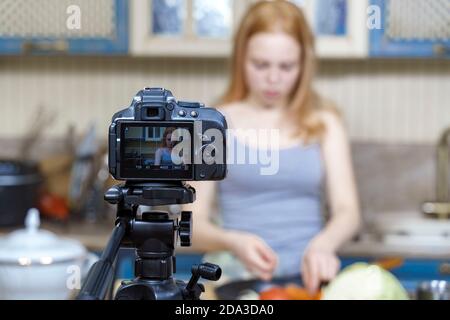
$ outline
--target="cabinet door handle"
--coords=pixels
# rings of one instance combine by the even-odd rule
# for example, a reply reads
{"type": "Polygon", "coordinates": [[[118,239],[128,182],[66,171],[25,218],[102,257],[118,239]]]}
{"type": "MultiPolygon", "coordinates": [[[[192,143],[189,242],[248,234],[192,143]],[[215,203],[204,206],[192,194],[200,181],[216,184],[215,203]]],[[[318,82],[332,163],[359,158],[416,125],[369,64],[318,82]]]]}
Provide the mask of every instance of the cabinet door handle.
{"type": "Polygon", "coordinates": [[[56,40],[52,41],[50,40],[46,41],[24,41],[22,47],[22,51],[24,54],[41,53],[67,53],[69,46],[66,40],[56,40]]]}

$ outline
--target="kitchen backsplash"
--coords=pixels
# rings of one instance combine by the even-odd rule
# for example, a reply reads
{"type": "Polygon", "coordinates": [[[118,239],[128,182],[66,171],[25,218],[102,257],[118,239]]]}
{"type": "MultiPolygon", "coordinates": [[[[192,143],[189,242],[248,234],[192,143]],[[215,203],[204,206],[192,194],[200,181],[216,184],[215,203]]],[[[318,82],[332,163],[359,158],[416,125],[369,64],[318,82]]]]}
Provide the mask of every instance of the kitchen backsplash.
{"type": "MultiPolygon", "coordinates": [[[[143,86],[163,86],[171,89],[178,99],[195,100],[213,104],[223,92],[227,82],[227,62],[220,59],[135,59],[123,57],[59,57],[0,57],[0,106],[2,113],[0,121],[0,137],[15,137],[24,135],[40,105],[57,115],[53,125],[46,130],[49,135],[57,137],[65,133],[69,124],[76,124],[78,132],[85,130],[91,120],[97,123],[99,136],[106,132],[111,116],[116,110],[129,104],[133,95],[143,86]]],[[[434,143],[443,129],[450,125],[450,60],[360,60],[356,61],[322,61],[316,85],[320,92],[335,101],[343,112],[351,136],[354,140],[386,143],[434,143]]]]}
{"type": "MultiPolygon", "coordinates": [[[[369,221],[375,214],[389,212],[395,213],[410,212],[419,212],[422,201],[435,200],[435,153],[436,149],[434,145],[418,144],[386,144],[362,142],[352,142],[352,153],[362,212],[365,221],[369,221]]],[[[33,159],[41,159],[50,155],[62,153],[66,150],[65,142],[57,139],[47,139],[36,144],[31,155],[33,159]]],[[[8,157],[16,155],[20,142],[14,139],[4,139],[0,140],[0,158],[8,157]]]]}
{"type": "Polygon", "coordinates": [[[432,145],[416,144],[395,144],[363,143],[352,143],[353,160],[362,211],[368,220],[378,213],[409,213],[420,212],[422,202],[436,200],[435,186],[436,176],[436,147],[432,145]]]}

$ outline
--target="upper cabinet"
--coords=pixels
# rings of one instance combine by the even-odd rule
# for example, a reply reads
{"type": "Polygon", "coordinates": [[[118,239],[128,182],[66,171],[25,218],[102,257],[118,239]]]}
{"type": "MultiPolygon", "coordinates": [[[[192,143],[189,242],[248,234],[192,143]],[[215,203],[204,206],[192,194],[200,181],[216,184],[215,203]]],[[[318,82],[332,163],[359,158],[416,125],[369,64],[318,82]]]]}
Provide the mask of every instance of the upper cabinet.
{"type": "Polygon", "coordinates": [[[370,55],[374,57],[450,57],[450,0],[371,0],[372,9],[374,15],[379,17],[378,26],[374,26],[370,32],[370,55]]]}
{"type": "MultiPolygon", "coordinates": [[[[42,0],[38,1],[24,0],[0,0],[0,54],[88,54],[92,55],[125,54],[136,56],[211,57],[230,57],[234,34],[242,17],[250,5],[260,0],[42,0]]],[[[450,57],[450,0],[289,0],[303,9],[316,37],[316,45],[318,56],[323,59],[330,58],[405,57],[450,57]]]]}
{"type": "MultiPolygon", "coordinates": [[[[210,57],[228,57],[231,52],[233,35],[247,7],[258,0],[135,0],[130,3],[131,7],[131,37],[130,48],[131,54],[139,56],[187,56],[210,57]]],[[[305,11],[307,17],[317,36],[317,47],[318,55],[323,58],[345,58],[366,57],[368,53],[368,37],[366,24],[368,0],[290,0],[305,11]]]]}
{"type": "Polygon", "coordinates": [[[12,55],[23,54],[114,54],[128,54],[129,19],[129,0],[42,0],[38,1],[22,0],[1,0],[0,5],[0,54],[12,55]]]}

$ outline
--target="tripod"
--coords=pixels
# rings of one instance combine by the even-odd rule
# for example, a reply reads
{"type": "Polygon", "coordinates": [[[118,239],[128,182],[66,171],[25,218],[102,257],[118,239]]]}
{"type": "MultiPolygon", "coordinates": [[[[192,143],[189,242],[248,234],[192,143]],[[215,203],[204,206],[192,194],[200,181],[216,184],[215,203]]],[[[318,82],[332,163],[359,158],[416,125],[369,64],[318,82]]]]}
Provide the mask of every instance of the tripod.
{"type": "Polygon", "coordinates": [[[176,260],[174,254],[175,243],[179,235],[180,246],[190,246],[192,233],[192,211],[183,211],[180,218],[171,216],[168,212],[152,210],[142,213],[140,217],[137,213],[138,206],[156,206],[192,203],[195,199],[195,189],[182,182],[127,183],[112,187],[105,194],[105,201],[117,205],[117,217],[111,237],[99,261],[93,265],[77,298],[81,300],[97,300],[104,299],[114,278],[113,266],[119,247],[134,247],[136,252],[135,267],[135,279],[128,281],[123,281],[116,294],[115,299],[124,300],[198,300],[204,289],[203,285],[198,283],[199,278],[215,281],[221,277],[221,270],[219,266],[207,263],[192,266],[192,275],[190,280],[187,284],[173,278],[173,274],[176,270],[176,260]]]}

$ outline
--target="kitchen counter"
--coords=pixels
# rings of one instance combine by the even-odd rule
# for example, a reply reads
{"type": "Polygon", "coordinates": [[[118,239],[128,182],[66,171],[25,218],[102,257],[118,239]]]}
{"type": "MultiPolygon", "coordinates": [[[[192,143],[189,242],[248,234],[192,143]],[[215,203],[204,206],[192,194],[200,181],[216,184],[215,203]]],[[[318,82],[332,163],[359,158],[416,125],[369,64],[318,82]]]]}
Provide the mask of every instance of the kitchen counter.
{"type": "MultiPolygon", "coordinates": [[[[450,259],[450,237],[441,243],[429,241],[422,241],[409,238],[405,236],[392,239],[388,239],[382,240],[373,235],[364,235],[360,240],[351,242],[344,246],[339,252],[339,256],[352,257],[372,257],[376,258],[389,257],[419,258],[430,259],[450,259]]],[[[60,236],[75,239],[79,241],[91,251],[101,251],[107,243],[114,226],[114,221],[104,221],[100,223],[74,222],[65,224],[43,221],[41,228],[51,231],[60,236]]],[[[0,236],[6,235],[14,229],[0,229],[0,236]]]]}
{"type": "Polygon", "coordinates": [[[366,235],[359,240],[351,242],[344,246],[339,252],[339,256],[354,257],[372,257],[376,258],[391,257],[413,258],[434,259],[450,259],[450,238],[436,239],[421,239],[404,236],[395,236],[385,237],[384,240],[374,235],[366,235]]]}
{"type": "MultiPolygon", "coordinates": [[[[357,241],[350,242],[339,251],[339,255],[342,259],[342,263],[347,265],[365,259],[369,261],[380,260],[384,258],[402,258],[400,265],[396,266],[392,271],[401,281],[402,285],[408,290],[413,292],[420,281],[435,279],[447,279],[450,272],[450,239],[445,239],[441,243],[429,241],[422,242],[403,236],[382,240],[374,235],[365,234],[357,241]]],[[[114,221],[104,221],[100,223],[73,222],[65,224],[43,221],[41,228],[52,232],[61,237],[76,239],[91,251],[97,252],[102,251],[108,241],[114,225],[114,221]]],[[[179,271],[176,275],[177,279],[188,280],[191,262],[189,256],[179,255],[180,260],[179,271]]],[[[214,289],[225,282],[221,281],[217,283],[205,281],[206,292],[201,297],[205,300],[213,300],[218,299],[214,289]]],[[[132,274],[133,257],[123,260],[126,268],[121,271],[116,281],[116,285],[120,284],[120,279],[129,279],[132,274]]],[[[0,229],[0,237],[12,231],[12,229],[0,229]]],[[[397,263],[397,259],[392,260],[397,263]]]]}
{"type": "MultiPolygon", "coordinates": [[[[102,251],[108,241],[114,226],[114,221],[104,221],[101,223],[75,222],[65,223],[59,223],[44,221],[41,224],[40,228],[55,233],[57,236],[74,239],[80,241],[89,251],[102,251]]],[[[7,228],[0,228],[0,236],[3,236],[17,229],[7,228]]]]}

